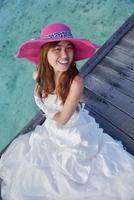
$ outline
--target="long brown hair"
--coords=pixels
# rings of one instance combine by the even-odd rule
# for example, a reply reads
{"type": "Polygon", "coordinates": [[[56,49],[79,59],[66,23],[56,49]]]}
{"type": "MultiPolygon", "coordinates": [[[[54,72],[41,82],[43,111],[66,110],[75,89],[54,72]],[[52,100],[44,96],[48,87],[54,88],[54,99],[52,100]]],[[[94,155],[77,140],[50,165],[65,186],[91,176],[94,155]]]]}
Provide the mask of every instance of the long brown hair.
{"type": "Polygon", "coordinates": [[[46,98],[49,94],[53,94],[56,88],[56,95],[61,99],[62,103],[63,104],[64,104],[69,92],[71,84],[74,78],[79,72],[74,61],[73,60],[67,71],[63,72],[62,73],[59,78],[58,84],[56,87],[54,76],[54,72],[53,68],[49,63],[47,57],[47,53],[50,48],[54,47],[59,43],[57,42],[50,42],[52,43],[48,43],[42,46],[40,52],[40,62],[38,66],[37,67],[38,74],[37,81],[37,90],[40,97],[41,98],[46,98]]]}

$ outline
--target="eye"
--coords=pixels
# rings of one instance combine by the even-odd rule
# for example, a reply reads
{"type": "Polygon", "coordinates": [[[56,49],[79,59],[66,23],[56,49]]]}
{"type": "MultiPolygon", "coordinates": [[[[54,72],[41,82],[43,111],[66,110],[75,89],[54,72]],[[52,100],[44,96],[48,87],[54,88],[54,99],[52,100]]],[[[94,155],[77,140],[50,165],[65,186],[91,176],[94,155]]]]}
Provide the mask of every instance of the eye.
{"type": "Polygon", "coordinates": [[[72,50],[73,48],[73,46],[71,45],[67,47],[67,49],[72,50]]]}
{"type": "Polygon", "coordinates": [[[54,48],[54,51],[60,51],[60,46],[59,48],[58,46],[54,48]]]}

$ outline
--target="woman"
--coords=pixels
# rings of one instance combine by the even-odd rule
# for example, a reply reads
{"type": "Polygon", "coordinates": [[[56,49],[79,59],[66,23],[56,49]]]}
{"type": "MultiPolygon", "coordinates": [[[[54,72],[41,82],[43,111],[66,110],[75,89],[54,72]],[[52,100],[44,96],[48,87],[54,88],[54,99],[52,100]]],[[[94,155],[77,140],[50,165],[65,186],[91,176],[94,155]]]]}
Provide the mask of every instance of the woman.
{"type": "Polygon", "coordinates": [[[79,103],[83,90],[83,80],[76,67],[75,61],[84,59],[92,56],[98,46],[87,40],[83,39],[73,38],[70,28],[64,24],[51,24],[42,29],[41,38],[29,40],[21,45],[17,58],[24,57],[37,65],[37,71],[34,72],[33,76],[37,83],[35,89],[34,95],[36,103],[39,107],[46,115],[46,120],[41,126],[37,126],[34,131],[19,137],[14,141],[3,155],[0,162],[0,176],[3,180],[2,185],[2,196],[4,200],[82,200],[120,200],[130,200],[134,199],[134,192],[133,188],[134,180],[134,158],[127,152],[123,149],[122,145],[103,132],[96,122],[94,118],[89,115],[85,109],[81,108],[79,103]]]}

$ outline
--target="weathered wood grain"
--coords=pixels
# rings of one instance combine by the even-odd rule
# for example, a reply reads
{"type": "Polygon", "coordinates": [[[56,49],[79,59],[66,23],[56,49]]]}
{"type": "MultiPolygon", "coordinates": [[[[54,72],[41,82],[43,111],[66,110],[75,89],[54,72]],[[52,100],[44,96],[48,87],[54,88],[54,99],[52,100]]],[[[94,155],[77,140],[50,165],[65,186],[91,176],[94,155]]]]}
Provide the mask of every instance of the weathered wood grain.
{"type": "Polygon", "coordinates": [[[94,75],[93,74],[89,74],[89,75],[85,80],[85,87],[96,94],[98,96],[102,98],[104,98],[111,104],[116,107],[121,111],[125,113],[131,117],[134,118],[134,109],[131,108],[134,108],[134,99],[131,98],[122,93],[113,86],[112,86],[103,80],[99,79],[94,75]]]}
{"type": "Polygon", "coordinates": [[[84,92],[84,96],[83,98],[84,102],[96,112],[98,113],[104,118],[112,124],[119,129],[125,134],[129,137],[134,140],[134,118],[133,118],[121,111],[116,107],[111,104],[104,98],[102,98],[97,95],[91,91],[87,89],[86,88],[84,92]]]}

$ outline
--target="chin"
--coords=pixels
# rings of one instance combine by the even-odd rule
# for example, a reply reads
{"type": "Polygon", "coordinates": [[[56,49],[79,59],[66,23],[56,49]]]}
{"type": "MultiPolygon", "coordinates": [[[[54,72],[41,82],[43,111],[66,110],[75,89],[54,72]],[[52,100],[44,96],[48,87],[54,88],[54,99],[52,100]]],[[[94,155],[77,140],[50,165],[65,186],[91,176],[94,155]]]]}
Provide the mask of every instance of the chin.
{"type": "Polygon", "coordinates": [[[66,71],[70,68],[68,66],[67,68],[61,69],[62,68],[58,69],[61,73],[62,72],[66,71]]]}

